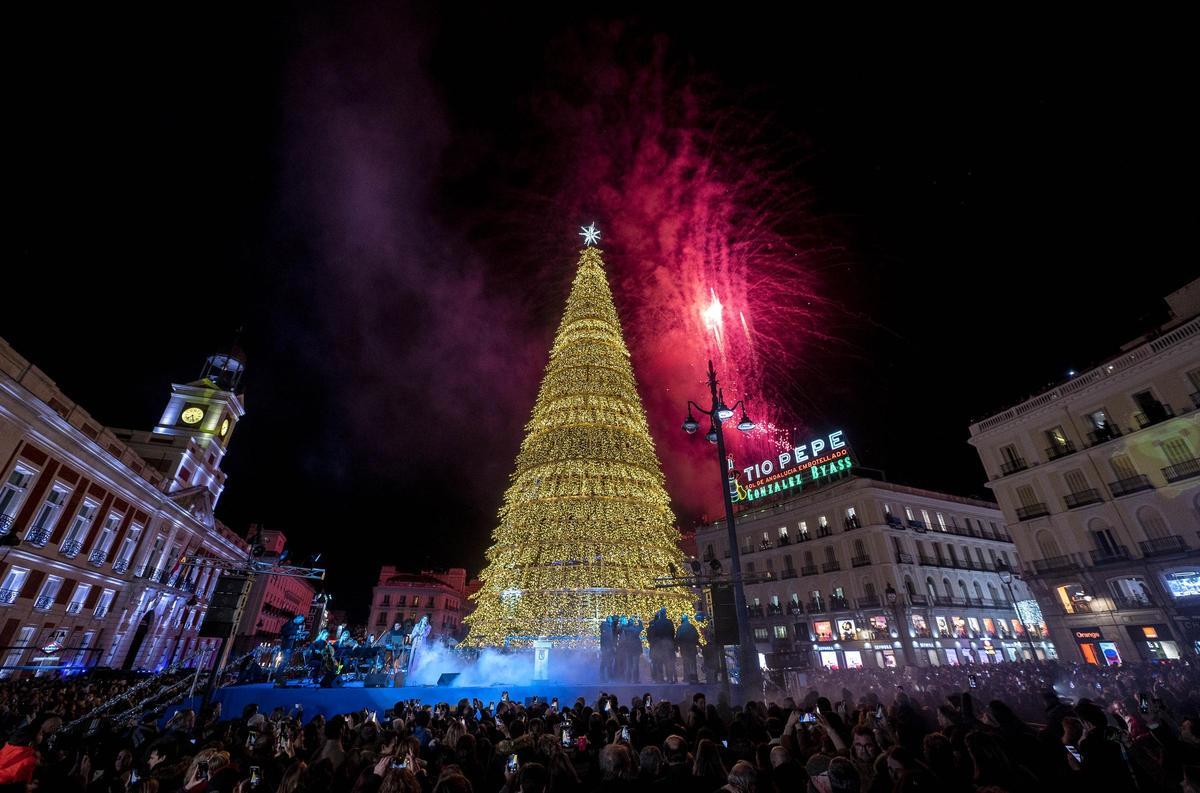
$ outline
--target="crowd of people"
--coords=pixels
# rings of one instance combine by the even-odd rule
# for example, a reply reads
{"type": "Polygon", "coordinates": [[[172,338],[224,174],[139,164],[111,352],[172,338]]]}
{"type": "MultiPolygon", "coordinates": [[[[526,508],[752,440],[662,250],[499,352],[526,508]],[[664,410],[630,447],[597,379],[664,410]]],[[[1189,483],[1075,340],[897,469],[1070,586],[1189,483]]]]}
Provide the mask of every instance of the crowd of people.
{"type": "Polygon", "coordinates": [[[81,718],[133,686],[133,681],[90,674],[60,681],[42,678],[0,682],[0,791],[63,791],[67,793],[258,793],[457,793],[632,792],[829,793],[1013,792],[1080,784],[1085,791],[1200,791],[1200,666],[1183,662],[1105,668],[1049,662],[967,667],[814,671],[801,689],[739,707],[698,693],[678,703],[642,695],[625,702],[604,694],[594,702],[516,701],[399,702],[384,712],[358,711],[327,718],[298,711],[262,713],[253,705],[231,718],[217,706],[179,712],[161,726],[151,713],[133,723],[81,718]]]}

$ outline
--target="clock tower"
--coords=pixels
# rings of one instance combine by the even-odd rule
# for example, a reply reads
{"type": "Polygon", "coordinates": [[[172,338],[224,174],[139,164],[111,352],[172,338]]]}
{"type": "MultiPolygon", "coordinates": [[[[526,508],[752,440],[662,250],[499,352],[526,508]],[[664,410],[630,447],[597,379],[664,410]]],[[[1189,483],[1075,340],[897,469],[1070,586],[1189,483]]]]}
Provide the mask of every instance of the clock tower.
{"type": "Polygon", "coordinates": [[[126,436],[130,445],[152,466],[164,475],[163,489],[187,504],[194,513],[211,523],[211,515],[223,490],[226,475],[220,466],[237,425],[244,414],[244,395],[239,393],[245,366],[245,356],[235,343],[231,349],[208,357],[197,380],[184,384],[172,384],[170,397],[158,422],[150,432],[134,432],[126,436]]]}

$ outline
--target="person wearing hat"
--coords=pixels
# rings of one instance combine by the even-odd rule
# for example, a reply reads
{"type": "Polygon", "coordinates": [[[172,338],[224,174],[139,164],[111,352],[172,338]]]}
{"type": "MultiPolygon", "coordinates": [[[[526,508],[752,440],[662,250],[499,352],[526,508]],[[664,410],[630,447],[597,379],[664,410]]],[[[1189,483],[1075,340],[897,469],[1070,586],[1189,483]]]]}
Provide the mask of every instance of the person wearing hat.
{"type": "Polygon", "coordinates": [[[828,755],[818,753],[811,756],[804,767],[809,779],[808,789],[809,793],[832,793],[829,777],[829,769],[832,758],[828,755]]]}

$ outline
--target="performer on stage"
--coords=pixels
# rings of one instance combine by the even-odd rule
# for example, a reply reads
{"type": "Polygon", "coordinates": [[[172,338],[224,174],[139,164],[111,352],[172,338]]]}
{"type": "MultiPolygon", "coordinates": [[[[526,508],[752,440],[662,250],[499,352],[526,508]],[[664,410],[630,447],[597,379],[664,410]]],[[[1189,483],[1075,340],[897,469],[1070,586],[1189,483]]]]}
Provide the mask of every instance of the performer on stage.
{"type": "Polygon", "coordinates": [[[410,635],[411,642],[407,676],[410,680],[422,661],[425,640],[431,630],[431,626],[426,616],[422,616],[420,620],[414,626],[410,635]]]}
{"type": "Polygon", "coordinates": [[[390,672],[394,674],[400,672],[403,667],[402,660],[405,647],[406,635],[401,623],[397,621],[393,625],[391,629],[381,634],[374,644],[387,650],[390,654],[388,661],[390,672]]]}

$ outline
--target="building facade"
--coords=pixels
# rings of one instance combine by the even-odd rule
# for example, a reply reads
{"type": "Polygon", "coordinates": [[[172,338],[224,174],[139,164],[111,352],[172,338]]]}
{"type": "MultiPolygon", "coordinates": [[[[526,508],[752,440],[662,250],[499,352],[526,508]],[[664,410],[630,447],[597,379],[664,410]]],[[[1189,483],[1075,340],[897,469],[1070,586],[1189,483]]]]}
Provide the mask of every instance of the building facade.
{"type": "MultiPolygon", "coordinates": [[[[777,669],[775,658],[800,656],[803,665],[841,668],[984,664],[1055,655],[1025,583],[1001,573],[1020,564],[1000,513],[993,504],[844,474],[802,490],[799,495],[745,509],[737,517],[737,532],[751,628],[764,666],[777,669]]],[[[702,562],[726,564],[730,556],[725,523],[704,526],[696,536],[702,562]]]]}
{"type": "Polygon", "coordinates": [[[167,407],[153,433],[108,429],[62,393],[50,378],[0,339],[0,532],[6,543],[0,558],[0,675],[19,674],[37,668],[98,666],[157,669],[177,660],[211,663],[216,642],[196,636],[216,577],[215,571],[182,564],[186,554],[227,559],[244,557],[245,543],[211,515],[225,478],[218,467],[233,429],[242,414],[241,400],[234,392],[242,365],[228,356],[211,357],[200,380],[186,386],[174,385],[167,407]]]}
{"type": "Polygon", "coordinates": [[[463,635],[462,619],[466,605],[468,586],[466,569],[454,568],[443,571],[425,570],[416,574],[399,571],[394,565],[381,568],[378,584],[374,587],[366,632],[377,637],[398,621],[408,629],[423,616],[427,617],[431,626],[430,638],[441,636],[457,639],[463,635]]]}
{"type": "MultiPolygon", "coordinates": [[[[256,576],[247,595],[246,604],[235,636],[233,650],[234,654],[243,653],[257,646],[274,644],[278,639],[283,626],[298,615],[304,617],[307,624],[316,590],[313,582],[305,578],[261,574],[256,576]]],[[[261,562],[278,562],[286,547],[286,537],[283,532],[251,525],[247,533],[247,543],[252,540],[263,548],[263,555],[256,558],[261,562]]]]}
{"type": "Polygon", "coordinates": [[[970,442],[978,451],[998,502],[1011,528],[1028,576],[1064,657],[1096,664],[1116,664],[1126,660],[1165,660],[1196,652],[1200,632],[1200,426],[1200,280],[1166,298],[1175,319],[1151,335],[1126,345],[1118,355],[1050,390],[970,426],[970,442]]]}

